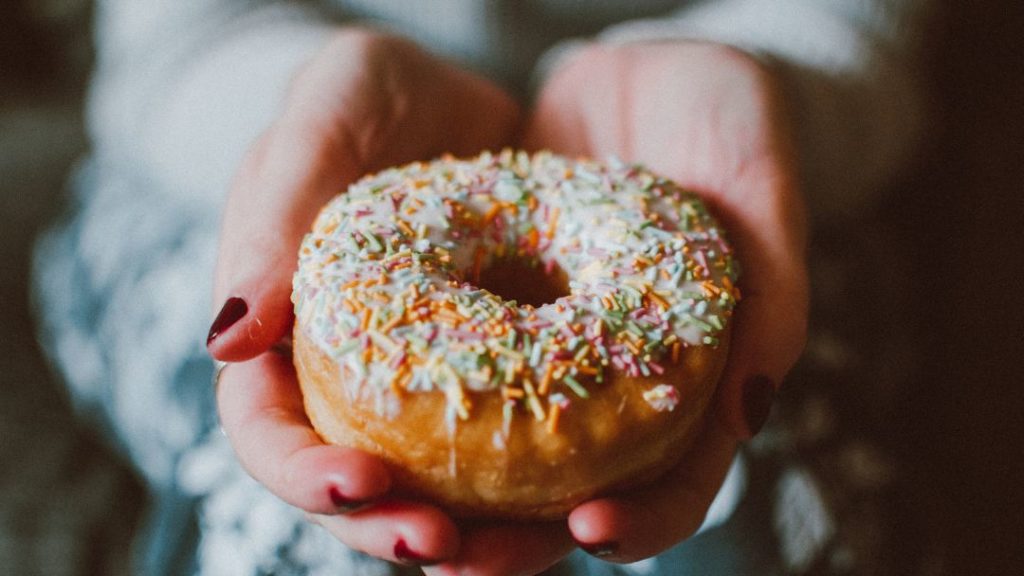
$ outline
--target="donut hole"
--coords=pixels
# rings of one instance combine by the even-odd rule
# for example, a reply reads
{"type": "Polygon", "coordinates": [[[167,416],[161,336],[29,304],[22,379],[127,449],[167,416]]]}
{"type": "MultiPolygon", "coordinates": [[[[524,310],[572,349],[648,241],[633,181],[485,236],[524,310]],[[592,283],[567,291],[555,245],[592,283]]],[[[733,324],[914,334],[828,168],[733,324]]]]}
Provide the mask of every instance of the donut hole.
{"type": "Polygon", "coordinates": [[[514,300],[520,305],[527,305],[538,307],[555,302],[559,298],[569,295],[568,278],[564,271],[556,265],[550,267],[550,271],[525,259],[517,258],[497,258],[488,266],[481,270],[477,286],[493,293],[505,300],[514,300]]]}

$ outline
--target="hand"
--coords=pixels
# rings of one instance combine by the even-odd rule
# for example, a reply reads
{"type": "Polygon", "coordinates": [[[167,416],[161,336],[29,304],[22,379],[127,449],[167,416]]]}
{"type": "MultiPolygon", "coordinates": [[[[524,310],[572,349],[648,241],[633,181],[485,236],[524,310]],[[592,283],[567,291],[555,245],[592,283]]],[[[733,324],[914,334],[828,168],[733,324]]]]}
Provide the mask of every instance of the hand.
{"type": "MultiPolygon", "coordinates": [[[[659,553],[691,535],[700,525],[731,463],[738,442],[755,434],[768,414],[775,388],[799,356],[805,340],[808,292],[804,259],[805,227],[802,201],[797,191],[794,162],[779,92],[770,73],[748,55],[722,46],[683,42],[616,46],[591,45],[573,56],[554,73],[543,90],[525,134],[526,147],[600,158],[613,154],[627,161],[642,163],[701,194],[725,226],[744,270],[740,284],[743,296],[734,318],[730,356],[715,401],[716,414],[683,462],[652,487],[586,502],[570,513],[567,530],[584,549],[615,562],[636,561],[659,553]]],[[[524,572],[553,562],[567,550],[534,547],[532,542],[507,543],[515,548],[501,555],[522,559],[515,569],[524,572]]],[[[473,567],[469,573],[497,573],[486,558],[468,558],[466,551],[481,548],[474,533],[463,533],[460,553],[442,568],[473,567]]]]}
{"type": "Polygon", "coordinates": [[[359,451],[323,444],[306,419],[291,360],[271,349],[290,333],[292,324],[291,279],[296,267],[299,243],[321,207],[357,177],[393,165],[450,152],[466,155],[507,144],[519,119],[516,103],[491,83],[428,55],[406,41],[360,29],[342,29],[294,79],[280,115],[249,151],[230,191],[225,210],[214,290],[216,304],[224,305],[211,328],[207,349],[218,360],[237,362],[222,370],[218,390],[218,404],[223,426],[241,462],[250,474],[282,499],[309,512],[343,542],[356,549],[393,561],[424,562],[451,557],[459,547],[459,532],[450,518],[433,506],[388,498],[390,475],[382,461],[359,451]],[[376,505],[351,511],[371,501],[376,505]]]}

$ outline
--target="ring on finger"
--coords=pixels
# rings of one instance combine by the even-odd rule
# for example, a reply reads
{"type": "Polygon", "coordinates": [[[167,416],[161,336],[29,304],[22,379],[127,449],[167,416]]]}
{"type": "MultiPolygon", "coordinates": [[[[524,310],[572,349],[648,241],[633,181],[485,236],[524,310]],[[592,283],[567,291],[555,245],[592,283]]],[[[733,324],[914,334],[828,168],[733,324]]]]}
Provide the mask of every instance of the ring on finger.
{"type": "Polygon", "coordinates": [[[214,369],[212,377],[212,382],[215,394],[218,392],[221,378],[223,372],[230,363],[217,360],[214,360],[214,369]]]}

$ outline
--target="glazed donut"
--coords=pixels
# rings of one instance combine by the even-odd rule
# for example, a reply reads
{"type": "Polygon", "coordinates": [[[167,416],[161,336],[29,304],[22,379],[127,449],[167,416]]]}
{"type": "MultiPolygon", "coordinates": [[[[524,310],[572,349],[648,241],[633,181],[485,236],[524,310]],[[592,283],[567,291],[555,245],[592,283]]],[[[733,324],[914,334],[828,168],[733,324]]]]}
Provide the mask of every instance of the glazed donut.
{"type": "Polygon", "coordinates": [[[507,150],[470,159],[445,158],[382,171],[359,181],[324,207],[301,246],[293,293],[296,313],[294,359],[310,421],[325,441],[370,451],[392,465],[399,493],[435,501],[455,515],[539,519],[563,518],[574,506],[597,495],[649,481],[677,463],[698,431],[727,354],[728,322],[738,297],[733,252],[697,196],[640,167],[612,161],[608,164],[507,150]]]}

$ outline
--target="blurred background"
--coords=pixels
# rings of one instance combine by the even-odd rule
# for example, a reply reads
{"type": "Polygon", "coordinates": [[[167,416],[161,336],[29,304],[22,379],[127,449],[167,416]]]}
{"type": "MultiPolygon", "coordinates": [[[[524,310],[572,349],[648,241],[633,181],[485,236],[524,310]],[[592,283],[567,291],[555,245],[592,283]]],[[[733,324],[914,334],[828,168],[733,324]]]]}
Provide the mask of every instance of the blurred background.
{"type": "MultiPolygon", "coordinates": [[[[906,554],[906,574],[949,575],[1024,574],[1024,372],[1024,163],[1024,4],[1018,0],[949,2],[931,35],[927,72],[935,120],[919,158],[895,181],[876,217],[880,237],[891,240],[895,278],[865,276],[865,284],[907,284],[910,297],[893,304],[909,329],[894,346],[912,351],[913,362],[873,366],[871,374],[899,371],[899,389],[870,391],[874,408],[864,425],[897,462],[899,523],[891,546],[894,554],[906,554]]],[[[35,341],[28,284],[33,238],[65,207],[64,180],[87,146],[80,110],[91,60],[89,30],[91,3],[85,0],[0,0],[0,340],[6,353],[0,356],[0,572],[11,574],[81,575],[126,573],[129,539],[144,503],[143,491],[126,466],[72,415],[65,395],[44,362],[35,341]]],[[[850,247],[826,234],[816,236],[817,249],[840,259],[850,247]]],[[[886,339],[891,335],[853,324],[861,339],[886,339]]]]}

